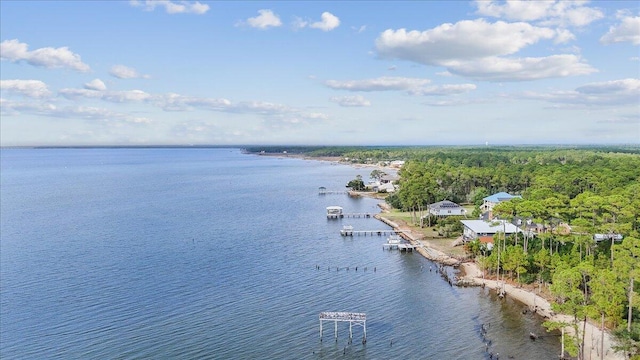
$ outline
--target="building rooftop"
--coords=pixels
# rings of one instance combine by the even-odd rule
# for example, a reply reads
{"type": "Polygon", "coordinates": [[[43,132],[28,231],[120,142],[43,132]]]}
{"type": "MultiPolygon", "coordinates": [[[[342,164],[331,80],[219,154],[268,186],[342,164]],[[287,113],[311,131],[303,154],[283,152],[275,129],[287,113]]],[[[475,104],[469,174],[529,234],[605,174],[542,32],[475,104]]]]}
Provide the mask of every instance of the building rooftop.
{"type": "Polygon", "coordinates": [[[437,202],[429,205],[428,207],[432,209],[456,209],[461,207],[461,206],[455,203],[448,200],[442,200],[444,201],[437,202]]]}
{"type": "Polygon", "coordinates": [[[461,220],[464,226],[466,226],[477,234],[493,234],[499,232],[504,232],[508,234],[512,234],[518,232],[522,232],[519,228],[512,224],[508,222],[501,220],[489,222],[482,220],[461,220]]]}
{"type": "Polygon", "coordinates": [[[484,198],[482,199],[489,202],[498,203],[504,201],[510,200],[513,198],[523,198],[519,195],[512,195],[508,193],[504,192],[500,192],[484,198]]]}

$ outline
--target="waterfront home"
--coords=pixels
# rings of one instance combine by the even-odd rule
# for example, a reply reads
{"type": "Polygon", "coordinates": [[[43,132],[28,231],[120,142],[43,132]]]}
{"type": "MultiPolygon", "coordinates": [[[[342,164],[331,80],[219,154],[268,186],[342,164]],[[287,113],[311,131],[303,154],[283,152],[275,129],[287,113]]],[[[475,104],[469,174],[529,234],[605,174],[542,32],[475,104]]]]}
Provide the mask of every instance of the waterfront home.
{"type": "Polygon", "coordinates": [[[466,216],[466,210],[461,206],[455,203],[448,200],[442,200],[444,201],[437,202],[433,204],[428,205],[428,214],[440,217],[453,216],[466,216]]]}
{"type": "Polygon", "coordinates": [[[477,239],[482,242],[487,243],[493,243],[493,238],[496,233],[500,232],[509,235],[517,233],[523,233],[520,229],[508,221],[502,220],[488,222],[483,220],[460,220],[464,227],[463,234],[463,240],[466,242],[472,241],[477,239]]]}
{"type": "Polygon", "coordinates": [[[385,192],[389,193],[394,192],[398,189],[398,185],[393,184],[398,181],[399,177],[396,175],[390,175],[386,174],[381,177],[379,181],[371,182],[365,186],[366,188],[371,190],[375,192],[385,192]]]}
{"type": "Polygon", "coordinates": [[[483,199],[483,203],[480,207],[481,213],[490,213],[489,218],[491,218],[491,212],[496,205],[502,202],[510,200],[514,198],[523,198],[519,195],[512,195],[508,193],[504,192],[500,192],[484,198],[483,199]]]}

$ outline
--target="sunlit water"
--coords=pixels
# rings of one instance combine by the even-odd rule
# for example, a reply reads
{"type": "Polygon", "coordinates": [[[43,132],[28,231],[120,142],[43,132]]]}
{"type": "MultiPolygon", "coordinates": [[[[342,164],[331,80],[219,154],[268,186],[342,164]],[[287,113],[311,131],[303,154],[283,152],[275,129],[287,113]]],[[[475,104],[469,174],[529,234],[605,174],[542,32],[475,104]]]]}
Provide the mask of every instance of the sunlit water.
{"type": "Polygon", "coordinates": [[[524,307],[510,300],[500,301],[481,288],[453,288],[433,270],[436,266],[419,255],[382,250],[383,236],[343,238],[340,234],[341,225],[350,224],[357,230],[389,229],[376,219],[326,220],[325,207],[332,205],[344,206],[346,212],[378,212],[377,200],[336,195],[318,195],[318,186],[338,191],[359,173],[366,179],[371,169],[360,169],[323,162],[246,155],[235,149],[3,149],[1,153],[0,304],[0,359],[138,359],[142,358],[277,359],[488,359],[490,351],[505,359],[555,359],[559,351],[559,338],[545,333],[537,316],[521,314],[524,307]],[[336,342],[333,324],[326,323],[321,343],[318,314],[323,311],[350,311],[367,313],[367,343],[362,345],[362,328],[354,327],[354,341],[349,341],[347,324],[339,324],[336,342]],[[530,330],[543,335],[535,343],[528,338],[530,330]],[[482,323],[488,327],[486,337],[481,334],[482,323]]]}

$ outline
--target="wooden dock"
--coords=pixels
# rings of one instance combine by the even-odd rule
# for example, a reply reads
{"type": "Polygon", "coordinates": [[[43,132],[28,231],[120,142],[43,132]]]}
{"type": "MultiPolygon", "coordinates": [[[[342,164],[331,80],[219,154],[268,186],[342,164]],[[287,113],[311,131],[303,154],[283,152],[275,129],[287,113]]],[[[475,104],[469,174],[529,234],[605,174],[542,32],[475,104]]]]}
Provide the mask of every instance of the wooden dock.
{"type": "Polygon", "coordinates": [[[383,249],[394,250],[399,250],[403,252],[412,252],[416,247],[415,245],[404,243],[387,243],[383,244],[383,249]]]}
{"type": "Polygon", "coordinates": [[[370,213],[342,213],[340,214],[327,214],[327,218],[331,219],[348,218],[370,218],[374,216],[374,214],[370,213]]]}
{"type": "Polygon", "coordinates": [[[334,321],[334,336],[337,342],[337,332],[338,334],[337,325],[338,322],[349,322],[349,339],[352,339],[353,336],[352,327],[354,325],[363,327],[363,344],[366,343],[366,313],[342,312],[321,312],[319,316],[320,324],[320,336],[321,342],[323,337],[323,321],[334,321]]]}
{"type": "Polygon", "coordinates": [[[346,190],[328,190],[324,187],[320,187],[318,191],[319,196],[320,195],[339,194],[347,194],[350,193],[346,190]]]}
{"type": "Polygon", "coordinates": [[[403,252],[411,252],[417,247],[414,245],[409,243],[403,242],[403,241],[400,235],[390,235],[388,239],[387,243],[383,244],[383,250],[387,249],[390,250],[399,250],[403,252]]]}
{"type": "Polygon", "coordinates": [[[396,230],[392,229],[376,230],[353,230],[353,226],[344,226],[340,232],[342,236],[378,236],[397,235],[410,232],[407,230],[396,230]]]}

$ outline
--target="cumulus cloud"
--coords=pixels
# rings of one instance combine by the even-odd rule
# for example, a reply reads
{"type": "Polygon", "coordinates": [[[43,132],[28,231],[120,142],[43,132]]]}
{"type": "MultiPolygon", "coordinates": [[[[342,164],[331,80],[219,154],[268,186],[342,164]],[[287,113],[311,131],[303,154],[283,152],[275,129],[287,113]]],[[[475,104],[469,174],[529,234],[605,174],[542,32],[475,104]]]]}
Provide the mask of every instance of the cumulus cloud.
{"type": "Polygon", "coordinates": [[[395,30],[389,29],[383,32],[376,40],[376,51],[381,58],[407,60],[426,65],[443,66],[451,73],[477,79],[493,81],[517,81],[588,74],[597,71],[584,63],[575,55],[559,55],[535,58],[506,58],[541,40],[553,40],[557,43],[572,39],[574,35],[567,31],[534,26],[521,22],[514,23],[498,22],[490,23],[482,19],[461,21],[454,24],[444,24],[426,31],[408,31],[404,29],[395,30]]]}
{"type": "Polygon", "coordinates": [[[556,32],[550,28],[536,27],[523,22],[515,23],[508,23],[500,21],[493,23],[489,23],[482,19],[466,20],[453,24],[447,23],[426,31],[408,31],[404,29],[395,30],[389,29],[383,32],[376,40],[376,49],[380,57],[385,58],[408,60],[427,65],[445,65],[449,62],[461,59],[470,59],[512,54],[543,39],[551,39],[556,36],[556,32]]]}
{"type": "Polygon", "coordinates": [[[338,17],[328,12],[323,12],[321,16],[321,21],[313,23],[309,25],[311,28],[315,28],[324,31],[330,31],[336,28],[340,25],[340,21],[338,17]]]}
{"type": "Polygon", "coordinates": [[[359,80],[348,80],[344,81],[334,80],[328,80],[324,83],[327,87],[338,90],[359,91],[379,91],[402,90],[408,90],[415,89],[430,83],[430,79],[417,78],[395,77],[379,77],[379,78],[359,80]]]}
{"type": "Polygon", "coordinates": [[[96,78],[96,79],[93,80],[85,84],[84,83],[84,88],[90,90],[102,91],[106,90],[106,86],[102,80],[96,78]]]}
{"type": "Polygon", "coordinates": [[[197,1],[194,2],[186,1],[152,0],[147,0],[143,1],[137,0],[131,0],[130,4],[135,7],[143,7],[147,11],[153,11],[157,6],[165,9],[166,13],[171,14],[189,13],[201,15],[206,13],[210,9],[209,5],[201,3],[197,1]]]}
{"type": "Polygon", "coordinates": [[[478,15],[500,18],[515,21],[537,22],[543,25],[576,26],[580,27],[585,26],[596,20],[603,18],[604,14],[598,9],[585,6],[586,1],[568,1],[564,0],[540,1],[516,1],[508,0],[504,1],[496,0],[475,0],[478,15]]]}
{"type": "Polygon", "coordinates": [[[258,16],[247,19],[246,22],[249,26],[263,30],[267,29],[271,27],[278,27],[282,25],[282,23],[278,15],[271,10],[267,9],[263,9],[258,11],[259,15],[258,16]]]}
{"type": "Polygon", "coordinates": [[[624,42],[629,42],[635,45],[640,45],[640,16],[627,16],[622,18],[619,24],[610,27],[608,32],[600,38],[600,42],[604,44],[608,44],[624,42]]]}
{"type": "Polygon", "coordinates": [[[0,90],[9,92],[21,94],[21,95],[33,98],[41,98],[50,96],[51,92],[49,91],[47,86],[44,82],[37,80],[0,80],[0,90]]]}
{"type": "MultiPolygon", "coordinates": [[[[298,30],[307,27],[318,29],[326,32],[332,30],[336,28],[340,25],[340,21],[338,17],[328,12],[323,12],[321,16],[321,20],[316,22],[311,22],[308,20],[303,19],[299,17],[295,17],[292,25],[295,30],[298,30]]],[[[361,27],[361,30],[364,31],[365,27],[361,27]]]]}
{"type": "Polygon", "coordinates": [[[67,68],[81,72],[86,72],[90,71],[90,67],[82,61],[80,56],[70,51],[68,47],[53,48],[49,47],[41,48],[31,51],[28,50],[28,44],[23,43],[16,39],[2,41],[4,42],[0,43],[0,59],[15,62],[24,61],[31,65],[48,68],[67,68]]]}
{"type": "Polygon", "coordinates": [[[144,78],[150,78],[150,75],[143,75],[139,73],[133,68],[122,65],[115,65],[111,67],[111,68],[109,73],[113,76],[120,79],[144,78]]]}
{"type": "Polygon", "coordinates": [[[359,95],[354,96],[330,97],[330,101],[334,102],[344,107],[367,107],[371,105],[370,101],[359,95]]]}

